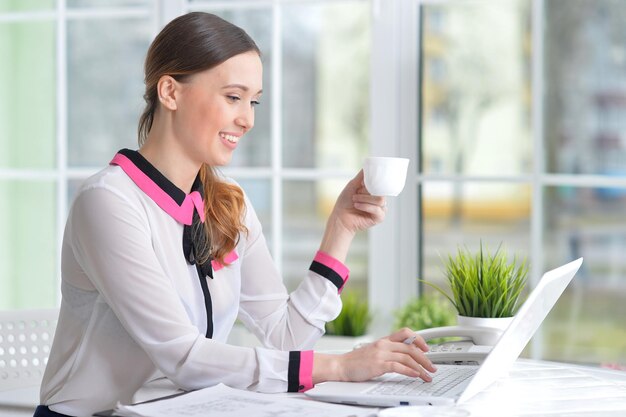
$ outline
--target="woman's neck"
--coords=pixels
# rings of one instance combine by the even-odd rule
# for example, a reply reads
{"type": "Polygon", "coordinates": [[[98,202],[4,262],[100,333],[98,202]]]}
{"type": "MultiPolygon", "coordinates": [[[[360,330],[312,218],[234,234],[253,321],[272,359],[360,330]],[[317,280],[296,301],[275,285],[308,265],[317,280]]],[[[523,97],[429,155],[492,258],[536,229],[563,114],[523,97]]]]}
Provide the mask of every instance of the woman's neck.
{"type": "Polygon", "coordinates": [[[198,174],[200,167],[185,156],[184,152],[172,143],[164,138],[160,138],[155,135],[148,135],[148,138],[139,150],[140,154],[176,186],[186,193],[190,192],[193,184],[198,174]]]}

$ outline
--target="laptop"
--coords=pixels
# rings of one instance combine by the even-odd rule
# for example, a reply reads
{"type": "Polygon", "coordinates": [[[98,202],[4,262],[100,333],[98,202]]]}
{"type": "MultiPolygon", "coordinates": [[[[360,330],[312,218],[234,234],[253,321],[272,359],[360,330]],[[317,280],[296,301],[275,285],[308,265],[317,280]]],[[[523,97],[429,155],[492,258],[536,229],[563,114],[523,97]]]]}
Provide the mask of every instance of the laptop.
{"type": "Polygon", "coordinates": [[[323,401],[356,405],[384,407],[411,405],[450,405],[464,402],[481,391],[509,370],[570,282],[582,264],[582,257],[574,261],[545,273],[539,283],[531,293],[484,361],[479,365],[451,365],[437,364],[438,371],[432,374],[433,380],[427,383],[418,378],[412,378],[397,374],[387,374],[366,382],[327,382],[319,384],[305,393],[310,398],[323,401]]]}

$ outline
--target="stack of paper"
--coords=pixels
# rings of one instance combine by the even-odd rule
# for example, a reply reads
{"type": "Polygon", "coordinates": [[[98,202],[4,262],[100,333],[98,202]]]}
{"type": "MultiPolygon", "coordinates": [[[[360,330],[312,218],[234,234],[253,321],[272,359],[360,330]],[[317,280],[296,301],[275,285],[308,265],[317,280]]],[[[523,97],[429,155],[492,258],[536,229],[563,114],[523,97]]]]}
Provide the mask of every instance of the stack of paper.
{"type": "Polygon", "coordinates": [[[172,398],[136,405],[124,405],[118,404],[114,415],[130,417],[193,417],[197,416],[226,417],[317,417],[321,416],[332,417],[366,417],[375,416],[378,410],[371,408],[362,408],[317,402],[305,398],[281,395],[271,395],[233,389],[221,384],[216,386],[192,392],[172,398]]]}

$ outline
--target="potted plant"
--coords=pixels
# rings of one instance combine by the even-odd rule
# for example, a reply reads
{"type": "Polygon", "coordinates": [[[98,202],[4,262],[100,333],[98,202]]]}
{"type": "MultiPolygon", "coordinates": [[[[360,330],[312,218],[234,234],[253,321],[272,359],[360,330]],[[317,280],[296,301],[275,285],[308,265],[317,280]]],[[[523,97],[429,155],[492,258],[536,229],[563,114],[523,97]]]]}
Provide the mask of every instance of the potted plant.
{"type": "Polygon", "coordinates": [[[338,317],[334,320],[326,324],[326,334],[316,343],[315,348],[318,350],[348,350],[353,348],[357,344],[371,341],[371,337],[367,333],[372,318],[369,310],[369,306],[366,298],[361,296],[355,292],[346,291],[341,296],[343,305],[342,310],[338,317]]]}
{"type": "Polygon", "coordinates": [[[423,281],[448,298],[458,313],[458,325],[465,325],[497,327],[502,329],[506,328],[521,305],[522,299],[522,293],[527,283],[528,271],[528,264],[525,259],[519,262],[515,256],[511,262],[501,244],[493,254],[484,249],[481,241],[479,252],[473,253],[466,248],[458,248],[456,256],[449,255],[445,263],[445,275],[451,290],[451,295],[435,284],[423,281]]]}
{"type": "MultiPolygon", "coordinates": [[[[401,308],[394,312],[396,318],[395,329],[406,327],[416,331],[439,327],[450,326],[455,323],[455,315],[453,310],[447,302],[439,295],[437,293],[428,296],[422,295],[411,300],[401,308]]],[[[447,338],[431,339],[427,342],[436,344],[447,340],[447,338]]]]}

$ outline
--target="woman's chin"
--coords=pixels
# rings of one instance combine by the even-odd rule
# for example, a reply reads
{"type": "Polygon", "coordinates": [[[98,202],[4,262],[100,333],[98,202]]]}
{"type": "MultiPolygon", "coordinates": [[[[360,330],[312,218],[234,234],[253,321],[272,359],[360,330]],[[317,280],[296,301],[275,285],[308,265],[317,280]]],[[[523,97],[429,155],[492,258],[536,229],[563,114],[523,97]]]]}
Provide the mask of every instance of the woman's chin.
{"type": "Polygon", "coordinates": [[[210,161],[206,161],[205,163],[211,166],[220,167],[228,165],[231,162],[232,158],[232,154],[227,156],[226,155],[215,158],[215,157],[210,159],[210,161]]]}

